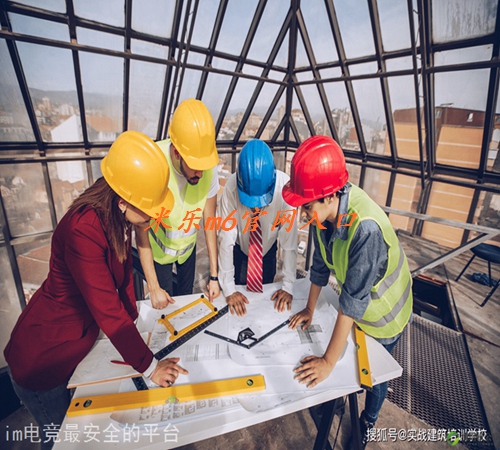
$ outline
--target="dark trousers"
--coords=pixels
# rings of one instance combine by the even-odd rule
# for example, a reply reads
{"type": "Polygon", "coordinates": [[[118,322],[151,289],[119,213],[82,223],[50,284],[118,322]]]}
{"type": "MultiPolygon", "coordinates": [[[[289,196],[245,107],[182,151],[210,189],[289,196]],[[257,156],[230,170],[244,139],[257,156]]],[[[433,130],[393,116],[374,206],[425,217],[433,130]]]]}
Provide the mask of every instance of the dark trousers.
{"type": "Polygon", "coordinates": [[[8,370],[13,388],[18,397],[26,407],[37,423],[39,433],[37,438],[33,437],[33,442],[40,442],[40,448],[43,450],[50,450],[56,441],[57,437],[57,433],[64,418],[71,401],[72,394],[72,390],[67,389],[67,381],[59,386],[49,390],[41,391],[36,391],[24,388],[18,385],[13,379],[9,368],[8,370]]]}
{"type": "MultiPolygon", "coordinates": [[[[242,252],[239,245],[235,243],[233,250],[233,262],[235,270],[235,284],[240,285],[245,285],[247,281],[248,257],[245,253],[242,252]]],[[[263,257],[263,284],[273,283],[276,272],[277,250],[277,240],[263,257]]]]}
{"type": "MultiPolygon", "coordinates": [[[[384,382],[374,386],[373,387],[372,391],[366,391],[365,402],[365,408],[361,415],[366,422],[373,424],[375,424],[376,420],[377,420],[384,401],[386,397],[388,389],[388,382],[384,382]]],[[[390,344],[383,345],[388,352],[392,354],[393,349],[399,340],[399,338],[390,344]]]]}
{"type": "Polygon", "coordinates": [[[188,295],[193,293],[193,289],[195,273],[196,259],[196,245],[189,257],[183,264],[174,263],[171,264],[159,264],[155,261],[154,263],[157,276],[160,287],[166,291],[172,296],[181,295],[188,295]],[[176,282],[174,282],[174,275],[172,270],[174,264],[176,265],[176,282]]]}

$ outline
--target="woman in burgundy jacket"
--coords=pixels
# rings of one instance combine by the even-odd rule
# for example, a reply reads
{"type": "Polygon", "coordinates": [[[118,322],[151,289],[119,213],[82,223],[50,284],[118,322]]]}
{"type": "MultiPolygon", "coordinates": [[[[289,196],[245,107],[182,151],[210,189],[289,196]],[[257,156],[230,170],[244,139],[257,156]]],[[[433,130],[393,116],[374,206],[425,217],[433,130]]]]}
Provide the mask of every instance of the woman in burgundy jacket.
{"type": "MultiPolygon", "coordinates": [[[[127,363],[159,385],[166,386],[173,384],[179,374],[187,374],[186,370],[177,365],[178,358],[171,358],[158,362],[141,337],[134,323],[138,315],[133,283],[131,249],[131,226],[147,227],[151,218],[163,207],[171,211],[174,197],[168,189],[169,170],[167,162],[161,151],[151,139],[141,133],[130,131],[121,134],[113,144],[101,165],[103,176],[75,200],[54,231],[52,239],[49,275],[20,316],[4,352],[15,391],[34,417],[42,431],[50,424],[57,425],[62,422],[71,398],[67,383],[76,367],[92,348],[101,329],[111,341],[127,363]]],[[[50,435],[41,432],[42,448],[51,448],[54,443],[50,435]]]]}

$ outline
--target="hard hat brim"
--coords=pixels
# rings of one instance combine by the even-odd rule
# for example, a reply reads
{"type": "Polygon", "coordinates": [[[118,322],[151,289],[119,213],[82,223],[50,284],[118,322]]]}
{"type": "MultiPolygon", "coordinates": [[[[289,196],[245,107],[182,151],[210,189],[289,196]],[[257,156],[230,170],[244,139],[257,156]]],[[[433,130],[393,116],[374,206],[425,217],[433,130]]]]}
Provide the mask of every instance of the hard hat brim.
{"type": "Polygon", "coordinates": [[[298,207],[315,200],[318,198],[307,198],[297,194],[291,189],[291,185],[289,180],[285,185],[282,190],[282,196],[286,203],[293,207],[298,207]]]}
{"type": "Polygon", "coordinates": [[[150,208],[146,208],[134,205],[144,213],[148,215],[152,218],[158,217],[164,207],[164,211],[172,211],[175,202],[173,193],[169,189],[166,196],[163,201],[156,205],[150,208]]]}
{"type": "Polygon", "coordinates": [[[268,192],[260,196],[251,196],[247,194],[239,189],[237,189],[240,201],[243,205],[249,208],[253,208],[257,207],[261,208],[267,206],[272,202],[273,198],[273,192],[268,192]]]}
{"type": "Polygon", "coordinates": [[[200,171],[208,170],[212,169],[218,165],[219,161],[218,153],[215,144],[210,155],[203,158],[190,156],[185,153],[182,148],[178,148],[174,146],[177,150],[189,168],[193,170],[200,171]]]}

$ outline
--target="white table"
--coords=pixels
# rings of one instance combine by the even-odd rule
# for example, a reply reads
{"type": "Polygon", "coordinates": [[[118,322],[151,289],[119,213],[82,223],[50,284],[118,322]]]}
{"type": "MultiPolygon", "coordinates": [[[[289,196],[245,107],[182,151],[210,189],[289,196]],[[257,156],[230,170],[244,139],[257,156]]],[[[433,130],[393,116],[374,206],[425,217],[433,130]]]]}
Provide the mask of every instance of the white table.
{"type": "MultiPolygon", "coordinates": [[[[336,388],[314,392],[310,391],[304,397],[304,388],[297,382],[297,399],[261,412],[250,412],[239,404],[229,410],[207,415],[185,418],[156,428],[152,425],[141,429],[139,433],[132,426],[124,429],[110,418],[111,413],[95,414],[65,418],[59,433],[59,441],[54,445],[54,450],[71,449],[83,449],[87,450],[120,448],[122,450],[143,448],[163,450],[180,446],[206,439],[273,419],[359,391],[359,386],[336,388]]],[[[374,340],[367,336],[367,346],[372,374],[377,384],[401,376],[402,369],[386,350],[374,340]]],[[[95,395],[118,393],[122,381],[113,381],[78,387],[73,398],[95,395]]],[[[247,375],[262,373],[266,379],[266,384],[272,385],[273,377],[283,375],[275,374],[277,368],[260,366],[245,367],[247,375]]],[[[206,381],[228,378],[224,373],[224,364],[236,364],[231,361],[222,360],[217,373],[213,373],[213,364],[210,373],[205,373],[206,381]]],[[[198,342],[220,341],[202,332],[183,345],[192,345],[198,342]]],[[[323,289],[318,305],[326,298],[334,303],[339,300],[334,291],[327,287],[323,289]]],[[[198,293],[189,296],[177,297],[175,307],[180,307],[198,298],[198,293]]],[[[351,368],[352,377],[356,379],[355,356],[346,353],[346,362],[351,368]]],[[[219,307],[225,306],[225,299],[221,298],[213,302],[219,307]]],[[[327,436],[331,422],[326,417],[327,429],[321,432],[327,436]]],[[[299,284],[303,290],[306,280],[298,280],[299,284]]],[[[268,289],[276,289],[280,285],[268,285],[268,289]]],[[[265,395],[268,400],[269,396],[265,391],[260,395],[265,395]]],[[[287,313],[283,313],[284,321],[288,317],[287,313]]],[[[182,383],[181,376],[176,383],[182,383]]],[[[349,399],[356,400],[355,394],[349,399]]],[[[291,371],[293,367],[287,368],[291,371]]]]}

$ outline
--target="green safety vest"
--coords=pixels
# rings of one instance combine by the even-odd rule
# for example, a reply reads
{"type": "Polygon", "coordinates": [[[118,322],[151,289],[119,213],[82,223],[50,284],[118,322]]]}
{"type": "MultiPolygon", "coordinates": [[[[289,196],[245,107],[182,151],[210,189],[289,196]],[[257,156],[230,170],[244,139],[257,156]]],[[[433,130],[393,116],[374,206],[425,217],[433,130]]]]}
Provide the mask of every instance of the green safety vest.
{"type": "Polygon", "coordinates": [[[197,229],[194,225],[199,224],[210,188],[213,174],[213,169],[203,171],[203,175],[196,186],[186,183],[182,200],[179,190],[177,178],[170,156],[170,139],[156,142],[163,152],[169,164],[170,174],[168,186],[174,197],[174,206],[167,219],[163,219],[155,234],[156,225],[149,229],[149,239],[155,262],[162,264],[169,264],[175,262],[181,264],[186,261],[191,254],[195,246],[197,237],[197,229]],[[186,233],[188,221],[184,222],[186,215],[190,211],[198,218],[193,221],[190,231],[186,233]],[[177,229],[183,224],[183,229],[177,229]],[[201,211],[194,211],[199,207],[201,211]]]}
{"type": "MultiPolygon", "coordinates": [[[[316,228],[319,245],[322,257],[326,265],[334,272],[341,289],[345,281],[349,263],[349,249],[354,235],[361,221],[372,220],[376,222],[382,231],[383,237],[388,249],[387,269],[383,277],[371,290],[371,300],[361,320],[355,321],[358,326],[368,334],[376,338],[388,338],[396,336],[404,329],[410,317],[412,310],[412,279],[407,260],[403,250],[388,218],[381,208],[359,187],[352,185],[349,195],[348,214],[356,212],[357,216],[349,227],[347,240],[334,239],[332,251],[332,264],[328,261],[325,247],[321,238],[319,228],[316,228]]],[[[348,223],[353,216],[348,216],[348,223]]]]}

